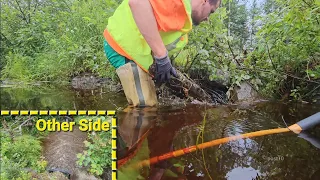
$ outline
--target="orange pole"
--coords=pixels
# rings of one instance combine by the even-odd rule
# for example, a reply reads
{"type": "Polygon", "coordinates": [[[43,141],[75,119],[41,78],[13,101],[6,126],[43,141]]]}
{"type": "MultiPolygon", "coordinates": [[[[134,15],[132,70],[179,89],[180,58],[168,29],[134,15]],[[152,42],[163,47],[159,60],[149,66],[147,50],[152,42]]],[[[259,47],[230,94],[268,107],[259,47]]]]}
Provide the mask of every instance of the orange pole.
{"type": "Polygon", "coordinates": [[[264,130],[233,136],[223,138],[214,140],[204,143],[197,145],[192,146],[182,149],[170,152],[167,153],[160,156],[158,156],[145,160],[139,162],[133,165],[132,168],[137,169],[135,168],[140,168],[171,158],[176,157],[193,152],[200,149],[204,149],[210,147],[222,144],[240,139],[255,137],[273,134],[288,132],[293,131],[293,132],[298,134],[300,133],[302,129],[299,125],[295,124],[287,128],[278,128],[274,129],[264,130]]]}

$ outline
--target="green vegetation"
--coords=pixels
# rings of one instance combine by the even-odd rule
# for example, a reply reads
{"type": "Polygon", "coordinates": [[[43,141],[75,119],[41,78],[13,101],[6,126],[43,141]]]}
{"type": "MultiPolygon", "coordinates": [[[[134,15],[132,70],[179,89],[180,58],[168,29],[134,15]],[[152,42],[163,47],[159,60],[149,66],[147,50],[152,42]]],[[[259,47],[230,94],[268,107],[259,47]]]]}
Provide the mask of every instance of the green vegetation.
{"type": "Polygon", "coordinates": [[[90,71],[104,76],[114,71],[108,66],[103,50],[103,39],[102,32],[107,22],[107,18],[112,12],[117,3],[114,1],[106,1],[102,0],[94,1],[74,1],[76,0],[62,1],[49,0],[41,1],[18,1],[4,0],[2,3],[1,23],[2,21],[1,43],[1,59],[5,60],[1,62],[2,72],[2,79],[7,78],[15,80],[30,81],[55,81],[68,80],[69,77],[85,71],[90,71]]]}
{"type": "Polygon", "coordinates": [[[320,27],[319,23],[320,15],[320,6],[319,1],[309,0],[291,0],[287,1],[269,0],[265,0],[263,5],[258,6],[257,0],[254,0],[250,8],[247,8],[248,5],[236,0],[224,0],[220,8],[210,18],[209,22],[201,24],[199,27],[195,27],[191,35],[189,45],[181,55],[177,57],[177,61],[185,72],[208,72],[207,74],[211,80],[219,80],[228,86],[231,90],[243,81],[251,83],[259,93],[267,98],[281,98],[289,96],[295,100],[311,100],[318,95],[320,82],[319,76],[320,58],[320,27]]]}
{"type": "MultiPolygon", "coordinates": [[[[273,0],[255,1],[250,4],[240,0],[222,0],[221,7],[211,16],[210,20],[193,29],[190,35],[189,43],[176,59],[180,69],[187,73],[195,73],[207,72],[207,76],[212,80],[220,80],[231,90],[243,81],[249,82],[263,95],[267,97],[283,98],[288,95],[297,100],[305,100],[312,99],[319,90],[320,65],[319,38],[320,5],[318,0],[291,0],[287,1],[273,0]]],[[[68,0],[62,1],[47,0],[43,1],[15,1],[3,0],[1,17],[2,23],[1,42],[1,65],[2,79],[6,79],[22,81],[68,81],[72,77],[83,72],[91,72],[102,77],[112,77],[115,81],[114,69],[108,62],[105,56],[102,45],[103,37],[102,33],[110,16],[121,1],[111,0],[105,1],[101,0],[93,1],[68,0]]]]}
{"type": "MultiPolygon", "coordinates": [[[[42,155],[43,151],[42,141],[49,133],[48,131],[40,132],[35,128],[35,124],[38,119],[51,119],[56,118],[57,121],[61,121],[61,117],[33,116],[32,117],[26,116],[5,116],[0,119],[1,137],[1,179],[7,180],[11,179],[24,180],[28,180],[43,173],[46,173],[47,163],[42,155]]],[[[87,139],[84,143],[85,150],[81,153],[77,154],[78,159],[77,164],[81,167],[85,167],[91,174],[98,176],[102,175],[105,169],[111,168],[111,129],[110,131],[92,132],[88,131],[88,135],[87,139]]],[[[111,117],[97,116],[75,116],[75,120],[76,124],[79,124],[79,120],[84,119],[92,119],[94,123],[96,120],[101,119],[102,122],[107,121],[111,123],[111,117]]]]}
{"type": "MultiPolygon", "coordinates": [[[[91,133],[88,133],[88,140],[84,142],[85,144],[86,150],[82,153],[77,154],[78,160],[77,164],[80,166],[88,167],[89,172],[95,175],[99,176],[103,174],[105,168],[110,168],[112,163],[111,156],[111,126],[109,131],[104,131],[91,133]]],[[[103,122],[107,121],[111,124],[111,117],[106,119],[107,118],[103,116],[95,117],[91,117],[85,116],[87,117],[78,116],[80,117],[76,117],[75,122],[77,123],[82,119],[92,119],[92,122],[96,122],[99,118],[103,122]]]]}
{"type": "Polygon", "coordinates": [[[23,180],[32,179],[31,176],[33,172],[38,173],[44,172],[47,162],[43,159],[42,154],[41,140],[48,132],[41,132],[37,131],[33,125],[37,119],[36,115],[32,118],[27,116],[15,117],[2,117],[1,120],[1,161],[1,179],[8,180],[14,179],[23,180]]]}

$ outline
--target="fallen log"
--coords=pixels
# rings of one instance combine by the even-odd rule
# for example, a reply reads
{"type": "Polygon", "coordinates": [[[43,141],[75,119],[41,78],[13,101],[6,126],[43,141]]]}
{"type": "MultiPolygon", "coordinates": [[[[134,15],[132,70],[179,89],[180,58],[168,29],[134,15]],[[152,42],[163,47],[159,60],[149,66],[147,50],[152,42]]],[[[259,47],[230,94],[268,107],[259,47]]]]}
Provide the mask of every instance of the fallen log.
{"type": "MultiPolygon", "coordinates": [[[[186,75],[181,72],[177,69],[176,70],[178,76],[177,78],[172,76],[169,82],[164,85],[177,93],[179,93],[185,97],[191,97],[201,102],[202,103],[215,104],[219,103],[224,104],[226,103],[225,97],[224,99],[219,93],[214,91],[214,90],[206,88],[207,90],[208,91],[205,90],[198,84],[186,75]]],[[[155,74],[155,63],[150,66],[149,71],[151,74],[155,74]]],[[[155,87],[159,88],[160,86],[157,82],[155,87]]]]}
{"type": "Polygon", "coordinates": [[[205,103],[213,103],[212,96],[207,92],[203,89],[199,85],[186,75],[182,73],[178,70],[176,70],[178,75],[178,78],[172,77],[169,82],[169,83],[166,84],[169,88],[175,90],[173,91],[181,92],[187,97],[191,97],[205,103]]]}
{"type": "MultiPolygon", "coordinates": [[[[203,89],[200,85],[195,82],[190,78],[186,75],[176,69],[177,74],[178,76],[177,78],[172,76],[169,82],[164,84],[166,87],[174,91],[176,95],[178,93],[180,97],[183,96],[183,98],[189,98],[191,97],[196,100],[200,101],[200,103],[211,104],[217,104],[217,102],[221,102],[224,100],[217,100],[217,98],[216,97],[213,101],[213,95],[215,98],[216,96],[213,92],[209,93],[203,89]]],[[[156,87],[158,90],[163,85],[156,82],[156,87]]],[[[150,71],[153,72],[155,71],[150,71]]]]}

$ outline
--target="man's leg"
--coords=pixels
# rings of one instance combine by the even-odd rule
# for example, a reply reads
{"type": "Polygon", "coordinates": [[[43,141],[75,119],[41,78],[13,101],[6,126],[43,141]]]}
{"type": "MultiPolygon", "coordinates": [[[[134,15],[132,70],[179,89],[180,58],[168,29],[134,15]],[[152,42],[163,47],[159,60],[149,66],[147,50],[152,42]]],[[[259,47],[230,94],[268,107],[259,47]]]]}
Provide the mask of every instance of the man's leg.
{"type": "Polygon", "coordinates": [[[120,67],[116,70],[119,77],[129,104],[134,105],[132,106],[138,107],[155,106],[157,103],[156,91],[154,83],[151,77],[132,61],[130,61],[130,62],[120,67]]]}
{"type": "Polygon", "coordinates": [[[138,107],[155,106],[157,103],[157,99],[155,85],[150,75],[144,71],[133,61],[127,59],[116,52],[108,45],[105,40],[105,50],[107,57],[111,63],[116,69],[117,74],[120,80],[125,94],[129,104],[138,107]]]}

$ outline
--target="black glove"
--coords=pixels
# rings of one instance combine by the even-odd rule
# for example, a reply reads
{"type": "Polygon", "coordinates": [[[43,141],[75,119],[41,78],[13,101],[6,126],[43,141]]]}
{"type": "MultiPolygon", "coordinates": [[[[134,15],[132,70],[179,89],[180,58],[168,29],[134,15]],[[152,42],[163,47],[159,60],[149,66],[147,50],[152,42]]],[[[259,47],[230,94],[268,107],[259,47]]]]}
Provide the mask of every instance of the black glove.
{"type": "Polygon", "coordinates": [[[171,73],[174,77],[178,77],[177,74],[177,73],[174,67],[172,67],[171,61],[168,56],[168,51],[166,55],[166,56],[162,58],[158,58],[154,57],[156,62],[156,69],[155,78],[157,82],[165,82],[170,80],[171,76],[171,73]]]}

